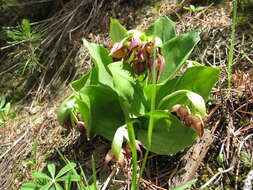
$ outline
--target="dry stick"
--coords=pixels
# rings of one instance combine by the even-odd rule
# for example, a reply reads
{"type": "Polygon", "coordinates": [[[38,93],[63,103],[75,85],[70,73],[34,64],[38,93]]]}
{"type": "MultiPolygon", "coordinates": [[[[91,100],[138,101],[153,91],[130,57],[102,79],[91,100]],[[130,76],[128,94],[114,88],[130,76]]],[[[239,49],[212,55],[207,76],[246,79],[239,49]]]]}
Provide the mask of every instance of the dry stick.
{"type": "MultiPolygon", "coordinates": [[[[86,0],[88,1],[82,1],[72,12],[63,17],[64,22],[63,23],[67,22],[62,31],[61,32],[60,30],[61,34],[58,40],[57,41],[54,49],[50,55],[48,61],[46,61],[50,64],[48,65],[52,65],[56,56],[55,54],[60,45],[60,44],[65,33],[67,32],[68,28],[72,22],[72,21],[76,14],[79,8],[84,5],[90,3],[90,0],[86,0]]],[[[44,73],[38,89],[37,90],[36,96],[37,98],[39,94],[42,90],[43,85],[45,78],[47,72],[45,71],[44,73]]],[[[53,39],[59,35],[57,34],[58,35],[53,35],[55,36],[51,39],[53,40],[55,40],[53,39]]],[[[45,91],[43,92],[42,93],[42,98],[45,94],[45,91]]],[[[47,86],[48,88],[48,85],[47,86]]]]}
{"type": "Polygon", "coordinates": [[[238,160],[236,167],[235,178],[235,190],[239,189],[238,188],[239,172],[240,167],[239,169],[241,161],[242,160],[238,160]]]}
{"type": "Polygon", "coordinates": [[[153,188],[157,190],[166,190],[166,189],[153,184],[153,183],[148,181],[144,179],[141,179],[141,182],[144,183],[151,188],[153,188]]]}
{"type": "Polygon", "coordinates": [[[116,167],[115,166],[113,170],[106,180],[101,190],[106,190],[108,185],[109,185],[112,180],[112,179],[115,175],[117,171],[118,168],[116,167]]]}
{"type": "Polygon", "coordinates": [[[200,189],[203,189],[210,185],[218,176],[219,178],[219,175],[221,175],[230,171],[235,168],[233,166],[225,170],[221,171],[217,173],[207,182],[203,185],[202,185],[200,189]]]}
{"type": "Polygon", "coordinates": [[[52,79],[47,86],[48,86],[48,87],[52,85],[60,75],[61,72],[67,63],[70,59],[71,56],[73,52],[73,48],[68,54],[62,65],[61,65],[52,78],[52,79]]]}
{"type": "MultiPolygon", "coordinates": [[[[95,9],[96,11],[96,7],[94,4],[93,6],[88,18],[87,18],[85,22],[83,22],[79,25],[69,31],[70,33],[70,34],[84,25],[86,25],[90,20],[93,16],[93,13],[95,9]]],[[[97,4],[97,1],[95,1],[95,4],[97,4]]]]}
{"type": "Polygon", "coordinates": [[[0,156],[0,160],[14,148],[26,135],[27,135],[28,131],[27,129],[26,132],[22,135],[13,143],[11,147],[0,156]]]}
{"type": "MultiPolygon", "coordinates": [[[[63,37],[63,36],[72,20],[74,18],[75,14],[72,14],[69,20],[64,28],[64,29],[61,34],[59,38],[56,43],[54,50],[52,52],[49,57],[50,57],[49,60],[49,65],[53,65],[51,64],[53,63],[56,56],[55,54],[54,54],[59,47],[60,45],[61,40],[63,37]]],[[[37,98],[42,89],[44,80],[45,80],[46,73],[45,71],[39,87],[36,94],[36,96],[37,98]]],[[[42,94],[42,98],[44,96],[46,91],[45,90],[42,94]]]]}
{"type": "Polygon", "coordinates": [[[213,143],[214,137],[210,131],[209,130],[205,130],[203,137],[200,139],[198,139],[197,143],[190,148],[185,155],[181,158],[180,163],[180,164],[184,166],[184,167],[180,169],[172,179],[171,182],[171,186],[175,187],[184,183],[185,183],[193,178],[196,172],[196,171],[203,160],[211,144],[213,143]]]}
{"type": "Polygon", "coordinates": [[[22,44],[22,43],[30,41],[30,39],[25,39],[27,40],[18,41],[20,42],[12,43],[11,45],[0,47],[0,50],[3,50],[8,48],[13,47],[17,45],[22,44]]]}

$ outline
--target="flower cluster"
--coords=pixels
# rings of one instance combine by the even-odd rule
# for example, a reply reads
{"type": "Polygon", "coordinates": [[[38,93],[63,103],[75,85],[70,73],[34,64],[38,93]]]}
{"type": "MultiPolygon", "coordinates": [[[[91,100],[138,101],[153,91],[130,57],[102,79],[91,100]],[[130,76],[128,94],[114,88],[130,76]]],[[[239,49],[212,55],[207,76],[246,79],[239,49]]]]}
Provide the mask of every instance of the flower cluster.
{"type": "Polygon", "coordinates": [[[155,67],[157,70],[157,79],[158,81],[163,70],[165,63],[165,61],[163,56],[159,47],[155,47],[153,42],[151,41],[147,41],[143,42],[139,39],[133,36],[125,38],[119,42],[113,44],[109,55],[113,57],[115,61],[120,60],[122,60],[132,65],[134,72],[138,75],[147,74],[148,69],[149,70],[152,76],[155,67]]]}

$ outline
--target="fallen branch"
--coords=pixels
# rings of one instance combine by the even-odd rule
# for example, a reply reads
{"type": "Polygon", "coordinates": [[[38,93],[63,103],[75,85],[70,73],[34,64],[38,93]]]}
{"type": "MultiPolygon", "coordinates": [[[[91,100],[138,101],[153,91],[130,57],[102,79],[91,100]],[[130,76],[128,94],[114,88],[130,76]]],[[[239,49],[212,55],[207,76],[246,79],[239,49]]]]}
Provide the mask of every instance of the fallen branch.
{"type": "Polygon", "coordinates": [[[203,185],[202,185],[200,189],[204,189],[212,183],[215,179],[221,175],[230,171],[234,169],[233,165],[232,167],[229,168],[225,170],[221,171],[220,171],[213,176],[210,180],[203,185]]]}
{"type": "Polygon", "coordinates": [[[178,186],[187,182],[193,179],[196,173],[196,172],[204,158],[209,148],[212,143],[214,138],[213,136],[209,130],[205,130],[203,136],[198,140],[196,144],[193,145],[181,159],[180,161],[180,165],[183,166],[178,170],[180,171],[176,171],[176,175],[173,178],[171,182],[171,186],[174,187],[178,186]]]}
{"type": "Polygon", "coordinates": [[[0,157],[0,160],[5,157],[5,155],[9,153],[23,138],[27,135],[28,131],[27,129],[26,132],[15,141],[10,148],[3,153],[0,157]]]}

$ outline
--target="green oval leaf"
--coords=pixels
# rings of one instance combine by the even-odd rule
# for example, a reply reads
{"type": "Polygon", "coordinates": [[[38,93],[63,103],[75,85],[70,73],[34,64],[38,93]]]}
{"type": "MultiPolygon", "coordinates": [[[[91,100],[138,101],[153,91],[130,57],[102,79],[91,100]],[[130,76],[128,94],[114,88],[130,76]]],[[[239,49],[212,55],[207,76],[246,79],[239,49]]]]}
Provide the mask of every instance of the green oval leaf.
{"type": "MultiPolygon", "coordinates": [[[[88,111],[90,115],[90,122],[89,126],[87,126],[90,132],[103,136],[111,141],[118,127],[123,125],[125,122],[125,118],[119,102],[118,94],[112,89],[108,87],[95,86],[91,85],[85,87],[80,90],[80,95],[78,103],[80,112],[81,112],[82,116],[87,113],[83,113],[81,106],[85,105],[87,106],[84,110],[88,111]]],[[[87,125],[86,121],[85,122],[87,125]]]]}
{"type": "Polygon", "coordinates": [[[191,33],[183,34],[179,35],[168,41],[162,46],[162,52],[166,63],[164,67],[163,73],[162,73],[159,81],[160,83],[165,81],[171,78],[173,74],[175,74],[187,59],[195,46],[199,41],[200,39],[199,34],[196,32],[189,32],[191,33]]]}
{"type": "Polygon", "coordinates": [[[158,106],[159,109],[163,109],[165,110],[170,109],[170,107],[176,104],[182,104],[187,101],[184,100],[185,96],[186,97],[190,100],[191,103],[198,113],[200,113],[202,116],[203,118],[206,114],[206,109],[204,99],[199,95],[191,91],[182,89],[184,90],[179,90],[172,93],[164,97],[160,102],[158,106]],[[183,100],[185,101],[182,101],[183,100]]]}
{"type": "Polygon", "coordinates": [[[105,85],[112,86],[112,78],[110,72],[107,67],[108,64],[112,62],[112,58],[113,57],[109,56],[109,51],[105,48],[102,46],[92,43],[89,42],[85,39],[83,39],[83,42],[85,46],[88,50],[94,62],[95,66],[92,70],[91,83],[91,84],[95,84],[99,83],[105,85]]]}
{"type": "MultiPolygon", "coordinates": [[[[210,67],[202,66],[193,66],[195,67],[188,68],[184,74],[182,76],[169,80],[164,83],[157,86],[157,98],[156,103],[160,103],[163,98],[168,95],[176,91],[184,89],[189,90],[201,96],[204,100],[206,102],[208,98],[210,92],[213,86],[217,81],[219,77],[219,69],[210,67]]],[[[178,99],[174,99],[176,103],[186,104],[187,106],[187,99],[184,95],[180,95],[176,97],[178,99]]],[[[169,108],[175,104],[175,103],[171,102],[167,106],[167,108],[169,108]]],[[[150,87],[146,87],[147,94],[150,90],[150,87]]]]}
{"type": "Polygon", "coordinates": [[[145,32],[147,36],[155,36],[155,44],[159,46],[162,46],[164,43],[173,38],[176,36],[175,26],[174,22],[169,19],[168,17],[164,16],[157,20],[151,25],[150,26],[145,32]]]}
{"type": "MultiPolygon", "coordinates": [[[[154,119],[154,126],[153,130],[151,148],[147,148],[152,152],[163,155],[174,154],[191,145],[192,145],[196,137],[196,133],[190,128],[184,125],[178,120],[176,116],[173,115],[160,110],[155,112],[154,119]]],[[[145,148],[149,147],[148,144],[148,130],[147,128],[148,124],[148,120],[150,117],[147,113],[146,116],[140,119],[143,127],[135,127],[137,139],[141,141],[145,147],[145,148]]]]}
{"type": "Polygon", "coordinates": [[[110,64],[109,67],[113,77],[114,88],[117,93],[118,94],[122,109],[124,110],[125,114],[132,116],[138,116],[144,114],[147,108],[147,102],[143,92],[143,90],[140,84],[136,80],[133,76],[130,70],[132,70],[131,69],[127,63],[126,65],[122,62],[116,62],[110,64]]]}

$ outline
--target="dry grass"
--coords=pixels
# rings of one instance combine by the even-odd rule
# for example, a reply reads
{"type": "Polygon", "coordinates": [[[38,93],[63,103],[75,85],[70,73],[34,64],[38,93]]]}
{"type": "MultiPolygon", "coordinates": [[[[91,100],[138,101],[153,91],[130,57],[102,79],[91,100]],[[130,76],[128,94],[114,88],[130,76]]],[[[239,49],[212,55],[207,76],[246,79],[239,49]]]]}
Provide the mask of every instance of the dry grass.
{"type": "MultiPolygon", "coordinates": [[[[138,9],[116,2],[107,4],[102,1],[96,2],[93,7],[86,8],[83,1],[71,2],[42,25],[48,33],[48,38],[41,44],[53,50],[44,53],[48,55],[48,65],[52,65],[56,58],[56,52],[62,51],[69,52],[64,54],[66,63],[75,57],[76,63],[82,69],[77,73],[83,73],[89,66],[89,60],[86,52],[78,41],[84,33],[89,33],[90,40],[108,45],[107,29],[110,16],[117,18],[128,28],[144,28],[158,16],[167,15],[176,21],[177,31],[182,32],[194,29],[201,31],[201,41],[191,57],[191,59],[211,66],[215,66],[221,69],[220,81],[212,91],[212,99],[208,105],[209,111],[209,116],[206,121],[213,143],[205,148],[208,150],[204,160],[199,163],[197,172],[192,171],[198,181],[191,189],[218,189],[242,189],[246,177],[252,168],[253,158],[253,146],[252,141],[253,133],[253,67],[249,64],[249,60],[253,60],[253,55],[248,51],[253,45],[246,31],[238,28],[235,46],[236,50],[233,66],[234,73],[232,89],[226,89],[227,77],[227,62],[229,43],[231,19],[229,13],[230,4],[219,6],[211,5],[199,12],[190,12],[178,7],[174,1],[166,1],[160,2],[159,12],[154,12],[152,7],[148,5],[138,9]],[[76,22],[74,18],[80,17],[82,10],[90,10],[89,14],[86,14],[85,21],[76,22]],[[72,39],[73,46],[63,45],[66,38],[72,39]],[[215,160],[220,153],[224,156],[224,162],[220,163],[215,160]],[[101,28],[96,25],[95,19],[101,21],[101,28]],[[81,33],[73,35],[80,28],[81,33]],[[58,22],[59,26],[55,27],[58,22]]],[[[90,155],[94,153],[100,183],[108,182],[107,189],[128,189],[131,177],[130,158],[126,158],[124,168],[118,169],[112,164],[106,168],[103,164],[104,157],[110,147],[110,143],[99,137],[94,137],[89,141],[76,132],[72,132],[67,135],[57,122],[55,112],[60,102],[70,93],[64,87],[58,93],[58,97],[40,103],[30,109],[30,106],[19,115],[17,119],[9,121],[5,125],[0,127],[0,135],[1,143],[0,150],[2,157],[0,161],[0,185],[4,189],[17,189],[22,182],[30,179],[32,171],[42,171],[47,163],[54,162],[60,166],[62,162],[56,152],[57,148],[70,160],[81,164],[87,174],[91,173],[90,155]]],[[[184,155],[194,156],[186,150],[173,156],[162,156],[151,154],[148,161],[144,178],[141,183],[142,189],[167,189],[173,179],[183,167],[182,163],[184,155]]],[[[43,79],[40,83],[40,87],[36,92],[38,97],[43,97],[49,88],[49,85],[59,82],[59,76],[65,63],[63,63],[57,72],[55,72],[50,82],[46,84],[43,79]]],[[[189,5],[190,1],[183,1],[185,6],[189,5]]],[[[44,77],[48,76],[44,73],[44,77]]]]}

